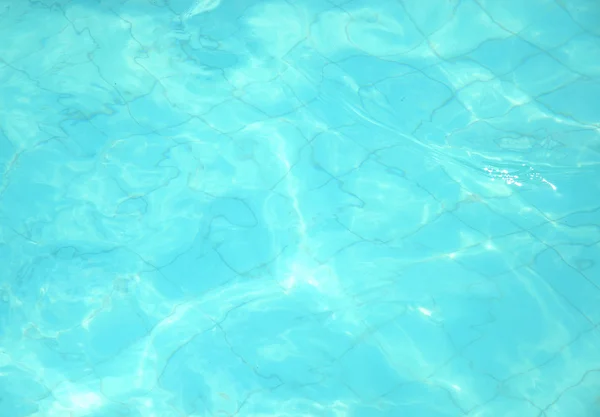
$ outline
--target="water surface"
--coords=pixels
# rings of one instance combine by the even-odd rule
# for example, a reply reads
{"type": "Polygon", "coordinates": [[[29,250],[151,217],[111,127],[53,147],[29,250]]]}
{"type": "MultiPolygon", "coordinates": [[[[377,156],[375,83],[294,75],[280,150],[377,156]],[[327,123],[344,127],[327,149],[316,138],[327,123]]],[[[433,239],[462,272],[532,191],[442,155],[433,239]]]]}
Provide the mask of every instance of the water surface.
{"type": "Polygon", "coordinates": [[[310,0],[32,1],[0,0],[0,413],[3,417],[315,417],[591,417],[600,415],[600,5],[596,0],[458,0],[310,0]]]}

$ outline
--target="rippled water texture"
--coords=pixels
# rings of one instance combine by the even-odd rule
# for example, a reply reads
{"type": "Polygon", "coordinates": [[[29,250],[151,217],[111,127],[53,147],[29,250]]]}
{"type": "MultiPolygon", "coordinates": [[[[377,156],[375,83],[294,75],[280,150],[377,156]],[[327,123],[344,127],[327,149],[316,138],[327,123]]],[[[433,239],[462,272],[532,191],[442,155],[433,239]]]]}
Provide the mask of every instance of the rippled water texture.
{"type": "Polygon", "coordinates": [[[600,415],[600,4],[595,0],[208,0],[50,1],[0,0],[0,415],[4,417],[592,417],[600,415]]]}

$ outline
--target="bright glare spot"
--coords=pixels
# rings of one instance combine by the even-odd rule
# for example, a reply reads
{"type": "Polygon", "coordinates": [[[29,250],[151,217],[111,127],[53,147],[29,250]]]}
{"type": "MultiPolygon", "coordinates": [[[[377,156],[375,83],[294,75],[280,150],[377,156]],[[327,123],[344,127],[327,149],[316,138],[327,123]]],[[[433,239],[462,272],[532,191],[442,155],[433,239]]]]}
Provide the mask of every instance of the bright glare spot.
{"type": "Polygon", "coordinates": [[[82,326],[85,330],[89,330],[89,325],[93,318],[93,316],[89,316],[84,319],[81,324],[82,326]]]}
{"type": "Polygon", "coordinates": [[[210,11],[214,9],[219,6],[221,0],[197,0],[183,16],[183,20],[188,19],[196,15],[210,11]]]}
{"type": "Polygon", "coordinates": [[[100,396],[94,393],[89,393],[75,394],[70,397],[72,404],[82,409],[87,409],[94,408],[98,407],[102,405],[102,400],[100,396]]]}
{"type": "Polygon", "coordinates": [[[424,315],[428,317],[430,317],[432,316],[432,312],[429,310],[423,307],[418,307],[418,311],[424,315]]]}
{"type": "Polygon", "coordinates": [[[518,175],[511,174],[508,170],[504,169],[501,170],[496,168],[490,167],[485,167],[484,170],[490,176],[492,181],[493,181],[497,178],[504,180],[505,183],[509,185],[515,185],[520,187],[524,184],[522,182],[518,181],[519,177],[518,175]]]}
{"type": "Polygon", "coordinates": [[[291,275],[288,278],[282,282],[282,285],[285,289],[287,293],[289,291],[296,286],[296,280],[295,276],[291,275]]]}
{"type": "Polygon", "coordinates": [[[343,76],[342,78],[346,84],[347,85],[353,90],[356,92],[358,91],[360,87],[358,85],[351,77],[347,76],[343,76]]]}
{"type": "Polygon", "coordinates": [[[485,245],[485,249],[490,250],[494,250],[495,248],[492,242],[488,241],[485,245]]]}
{"type": "Polygon", "coordinates": [[[452,384],[451,386],[454,390],[459,391],[461,391],[461,387],[455,384],[452,384]]]}
{"type": "Polygon", "coordinates": [[[450,259],[454,259],[455,258],[457,254],[455,253],[451,253],[447,255],[450,259]]]}
{"type": "Polygon", "coordinates": [[[557,187],[555,185],[544,179],[542,179],[542,183],[543,182],[547,184],[555,191],[557,190],[557,187]]]}
{"type": "Polygon", "coordinates": [[[317,281],[312,277],[307,280],[307,282],[308,284],[315,287],[318,287],[319,285],[318,281],[317,281]]]}

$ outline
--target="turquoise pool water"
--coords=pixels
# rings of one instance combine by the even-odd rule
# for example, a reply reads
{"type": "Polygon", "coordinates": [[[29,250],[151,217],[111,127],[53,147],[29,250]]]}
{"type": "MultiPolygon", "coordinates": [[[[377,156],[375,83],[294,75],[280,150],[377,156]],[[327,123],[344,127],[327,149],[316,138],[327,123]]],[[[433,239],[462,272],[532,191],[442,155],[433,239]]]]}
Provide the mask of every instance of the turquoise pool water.
{"type": "Polygon", "coordinates": [[[0,0],[0,417],[449,417],[592,417],[600,415],[600,2],[593,0],[389,0],[224,0],[34,1],[0,0]]]}

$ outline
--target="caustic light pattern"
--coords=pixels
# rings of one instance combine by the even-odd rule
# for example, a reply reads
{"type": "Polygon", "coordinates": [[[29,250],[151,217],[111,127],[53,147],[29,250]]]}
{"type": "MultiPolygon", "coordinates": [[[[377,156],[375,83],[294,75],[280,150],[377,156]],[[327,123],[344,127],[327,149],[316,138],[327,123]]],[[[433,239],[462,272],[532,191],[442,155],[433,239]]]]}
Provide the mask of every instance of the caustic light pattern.
{"type": "Polygon", "coordinates": [[[94,0],[0,0],[0,415],[4,417],[454,417],[592,417],[600,415],[600,4],[595,0],[94,0]]]}

